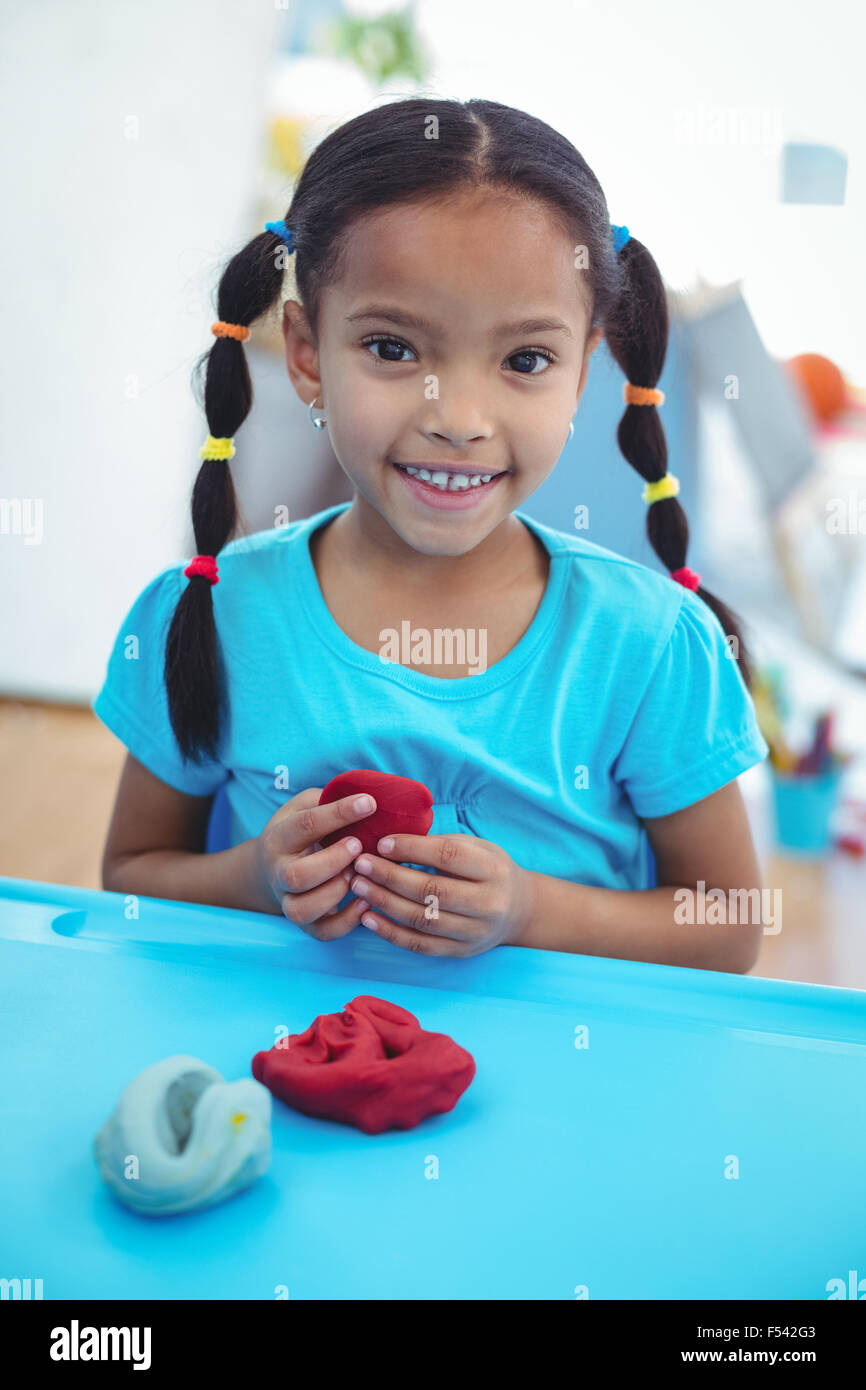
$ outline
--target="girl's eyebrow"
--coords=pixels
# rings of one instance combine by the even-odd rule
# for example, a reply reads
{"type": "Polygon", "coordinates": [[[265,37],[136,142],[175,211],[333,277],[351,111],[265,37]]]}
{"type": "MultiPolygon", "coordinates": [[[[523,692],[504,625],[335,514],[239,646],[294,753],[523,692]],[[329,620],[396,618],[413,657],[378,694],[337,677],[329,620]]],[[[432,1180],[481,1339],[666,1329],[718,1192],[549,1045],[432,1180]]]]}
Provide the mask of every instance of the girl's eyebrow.
{"type": "MultiPolygon", "coordinates": [[[[398,326],[412,328],[434,334],[438,331],[430,321],[411,313],[392,306],[371,305],[345,317],[345,322],[352,323],[371,318],[388,321],[398,326]]],[[[492,331],[491,336],[498,337],[545,332],[561,332],[571,339],[574,335],[567,324],[557,317],[538,317],[500,325],[492,331]]]]}

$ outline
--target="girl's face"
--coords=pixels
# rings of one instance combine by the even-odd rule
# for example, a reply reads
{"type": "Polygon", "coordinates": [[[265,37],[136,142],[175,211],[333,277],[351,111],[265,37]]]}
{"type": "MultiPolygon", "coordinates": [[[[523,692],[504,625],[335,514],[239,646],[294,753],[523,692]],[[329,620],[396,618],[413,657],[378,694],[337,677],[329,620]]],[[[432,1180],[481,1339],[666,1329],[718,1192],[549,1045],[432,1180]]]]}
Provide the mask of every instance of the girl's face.
{"type": "Polygon", "coordinates": [[[603,332],[598,328],[587,340],[590,306],[582,271],[575,268],[575,248],[545,207],[487,191],[436,204],[401,206],[367,214],[352,225],[341,280],[323,290],[317,346],[299,303],[287,303],[283,323],[289,373],[302,400],[321,398],[335,455],[357,491],[356,506],[370,509],[413,549],[429,555],[461,555],[471,550],[541,485],[558,459],[585,382],[589,359],[603,332]],[[428,483],[405,469],[427,470],[428,483]]]}

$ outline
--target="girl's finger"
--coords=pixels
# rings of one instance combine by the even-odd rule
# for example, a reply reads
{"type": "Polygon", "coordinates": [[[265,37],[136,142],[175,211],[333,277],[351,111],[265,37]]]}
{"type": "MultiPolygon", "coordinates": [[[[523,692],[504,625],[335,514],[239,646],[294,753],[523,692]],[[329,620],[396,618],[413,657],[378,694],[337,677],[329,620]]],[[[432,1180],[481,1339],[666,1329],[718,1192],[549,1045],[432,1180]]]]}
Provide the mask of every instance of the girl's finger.
{"type": "Polygon", "coordinates": [[[430,956],[463,956],[470,953],[465,942],[447,937],[416,931],[394,922],[377,913],[366,910],[361,915],[361,925],[383,940],[418,954],[430,956]]]}
{"type": "Polygon", "coordinates": [[[352,880],[352,891],[367,901],[372,909],[392,917],[399,923],[412,930],[415,936],[451,937],[458,941],[472,940],[474,919],[451,912],[440,910],[437,900],[427,903],[407,899],[385,888],[374,881],[356,878],[352,880]]]}
{"type": "Polygon", "coordinates": [[[321,941],[329,941],[344,936],[359,927],[362,914],[368,910],[368,903],[354,897],[345,907],[332,916],[325,915],[312,924],[301,927],[304,931],[321,941]]]}
{"type": "Polygon", "coordinates": [[[486,877],[485,868],[486,861],[485,848],[490,843],[471,835],[455,834],[422,836],[396,833],[379,841],[377,845],[377,853],[391,861],[419,863],[433,867],[445,874],[472,881],[481,881],[486,877]],[[387,843],[393,844],[391,848],[382,848],[387,843]]]}
{"type": "Polygon", "coordinates": [[[340,876],[343,870],[351,867],[352,861],[361,853],[361,843],[357,838],[349,836],[323,849],[304,854],[283,856],[277,862],[278,883],[289,893],[304,894],[328,882],[335,876],[340,876]]]}
{"type": "MultiPolygon", "coordinates": [[[[287,919],[298,925],[304,926],[313,924],[338,905],[350,891],[349,886],[340,873],[308,892],[297,893],[289,891],[282,894],[280,901],[282,910],[287,919]]],[[[355,895],[356,899],[363,895],[355,895]]]]}
{"type": "Polygon", "coordinates": [[[345,797],[333,802],[322,805],[300,807],[280,822],[281,834],[285,835],[282,846],[288,854],[300,854],[311,847],[325,836],[357,822],[372,813],[376,808],[375,798],[365,794],[345,797]]]}
{"type": "Polygon", "coordinates": [[[452,913],[464,917],[483,917],[487,915],[484,886],[477,882],[407,867],[401,863],[392,863],[382,857],[365,852],[355,860],[359,893],[366,894],[367,884],[379,885],[411,903],[437,907],[440,913],[452,913]]]}

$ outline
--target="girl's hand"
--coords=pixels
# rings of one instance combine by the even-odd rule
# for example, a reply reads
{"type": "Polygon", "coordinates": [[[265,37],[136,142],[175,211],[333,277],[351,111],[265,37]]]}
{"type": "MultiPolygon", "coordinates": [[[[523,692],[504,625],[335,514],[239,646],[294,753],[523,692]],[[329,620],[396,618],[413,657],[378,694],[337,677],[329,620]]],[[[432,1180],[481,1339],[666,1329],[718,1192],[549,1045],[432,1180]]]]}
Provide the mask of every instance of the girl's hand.
{"type": "Polygon", "coordinates": [[[276,812],[256,840],[258,873],[288,919],[319,940],[331,940],[345,935],[358,926],[361,914],[369,906],[365,901],[356,899],[338,912],[336,907],[349,890],[350,866],[362,847],[358,839],[348,837],[323,848],[318,847],[319,839],[334,830],[356,822],[375,810],[375,799],[349,796],[323,806],[318,804],[322,788],[307,788],[300,792],[276,812]],[[370,804],[361,810],[358,800],[366,800],[370,804]]]}
{"type": "Polygon", "coordinates": [[[364,911],[361,921],[383,939],[418,953],[439,956],[475,956],[499,944],[513,944],[533,917],[533,886],[531,874],[514,863],[505,851],[493,843],[466,834],[428,835],[397,834],[379,841],[379,855],[361,854],[355,861],[356,874],[350,881],[351,890],[379,911],[364,911]],[[442,872],[433,875],[406,866],[397,860],[431,865],[442,872]]]}

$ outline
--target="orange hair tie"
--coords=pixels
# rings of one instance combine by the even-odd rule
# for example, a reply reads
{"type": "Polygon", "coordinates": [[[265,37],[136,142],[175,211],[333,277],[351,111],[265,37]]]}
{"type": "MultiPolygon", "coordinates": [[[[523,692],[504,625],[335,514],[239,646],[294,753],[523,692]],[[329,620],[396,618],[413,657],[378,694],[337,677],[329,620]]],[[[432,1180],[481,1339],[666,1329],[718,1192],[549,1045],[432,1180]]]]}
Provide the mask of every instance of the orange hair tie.
{"type": "Polygon", "coordinates": [[[223,321],[216,321],[211,327],[211,331],[215,336],[232,338],[242,342],[247,340],[250,335],[250,328],[242,325],[228,323],[223,321]]]}
{"type": "Polygon", "coordinates": [[[665,398],[664,392],[656,388],[648,388],[625,383],[623,390],[624,399],[627,404],[636,405],[661,405],[665,398]]]}

